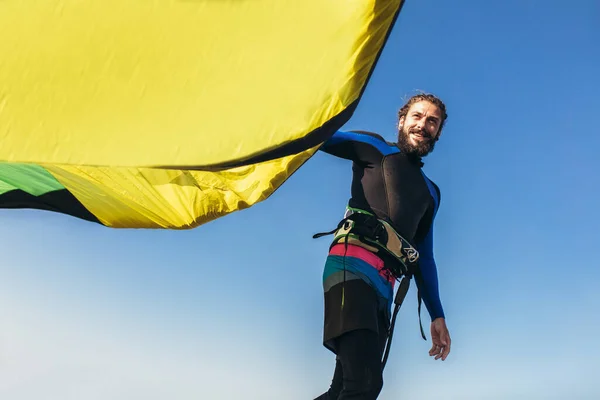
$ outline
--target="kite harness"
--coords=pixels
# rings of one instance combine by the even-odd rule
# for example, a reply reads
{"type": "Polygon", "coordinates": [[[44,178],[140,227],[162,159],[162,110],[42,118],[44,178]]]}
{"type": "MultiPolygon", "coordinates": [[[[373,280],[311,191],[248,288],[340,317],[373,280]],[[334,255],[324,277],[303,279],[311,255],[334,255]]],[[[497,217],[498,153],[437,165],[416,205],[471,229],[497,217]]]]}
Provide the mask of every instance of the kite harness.
{"type": "MultiPolygon", "coordinates": [[[[408,291],[412,276],[418,272],[418,266],[419,252],[406,240],[386,221],[367,211],[352,207],[347,207],[346,213],[336,228],[328,232],[318,233],[312,236],[316,238],[332,234],[334,238],[330,247],[343,243],[347,249],[348,244],[359,246],[375,253],[383,259],[385,267],[400,283],[394,299],[395,305],[388,330],[386,344],[382,362],[382,370],[385,366],[391,346],[396,317],[408,291]]],[[[420,330],[422,338],[426,340],[420,317],[421,307],[421,297],[419,292],[418,297],[418,309],[420,330]]]]}

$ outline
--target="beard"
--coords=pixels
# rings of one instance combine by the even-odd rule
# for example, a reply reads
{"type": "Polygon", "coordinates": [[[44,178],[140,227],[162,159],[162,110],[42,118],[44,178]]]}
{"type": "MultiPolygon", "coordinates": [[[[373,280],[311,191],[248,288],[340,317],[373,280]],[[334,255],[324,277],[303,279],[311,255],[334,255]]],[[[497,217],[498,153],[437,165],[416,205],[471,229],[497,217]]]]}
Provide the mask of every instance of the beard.
{"type": "Polygon", "coordinates": [[[415,155],[421,157],[425,156],[433,151],[437,140],[433,138],[425,131],[416,129],[410,130],[403,128],[399,131],[398,138],[398,146],[402,152],[408,155],[415,155]],[[410,141],[409,134],[412,133],[420,133],[423,138],[421,142],[414,144],[410,141]]]}

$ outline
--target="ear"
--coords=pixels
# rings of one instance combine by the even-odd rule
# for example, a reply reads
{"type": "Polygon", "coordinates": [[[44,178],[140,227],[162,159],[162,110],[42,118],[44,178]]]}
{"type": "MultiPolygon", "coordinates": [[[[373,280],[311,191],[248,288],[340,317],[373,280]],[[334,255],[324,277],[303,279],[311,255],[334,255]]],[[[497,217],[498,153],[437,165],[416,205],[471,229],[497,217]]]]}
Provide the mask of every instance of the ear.
{"type": "Polygon", "coordinates": [[[402,130],[405,120],[405,116],[402,116],[399,120],[398,125],[398,129],[401,130],[402,130]]]}

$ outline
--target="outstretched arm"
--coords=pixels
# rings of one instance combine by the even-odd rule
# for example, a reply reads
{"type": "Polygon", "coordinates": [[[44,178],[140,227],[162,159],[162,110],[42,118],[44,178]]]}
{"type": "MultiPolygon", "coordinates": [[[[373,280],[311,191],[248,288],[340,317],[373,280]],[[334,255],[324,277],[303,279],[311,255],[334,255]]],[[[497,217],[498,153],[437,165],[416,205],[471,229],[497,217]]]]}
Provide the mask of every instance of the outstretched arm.
{"type": "Polygon", "coordinates": [[[337,131],[334,135],[321,146],[320,150],[326,153],[362,164],[377,162],[382,156],[398,150],[393,146],[389,145],[382,137],[376,134],[368,132],[353,132],[337,131]]]}

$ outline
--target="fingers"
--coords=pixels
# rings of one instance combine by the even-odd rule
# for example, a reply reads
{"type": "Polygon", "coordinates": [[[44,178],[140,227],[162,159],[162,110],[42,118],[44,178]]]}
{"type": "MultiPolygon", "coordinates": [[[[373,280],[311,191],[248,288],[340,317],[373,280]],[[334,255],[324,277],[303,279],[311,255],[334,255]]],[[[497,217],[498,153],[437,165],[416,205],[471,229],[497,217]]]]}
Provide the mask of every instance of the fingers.
{"type": "Polygon", "coordinates": [[[444,361],[446,359],[450,352],[451,344],[451,340],[448,332],[447,331],[444,338],[444,342],[447,343],[442,354],[442,361],[444,361]]]}
{"type": "Polygon", "coordinates": [[[429,355],[432,356],[436,356],[440,353],[441,349],[441,347],[436,345],[433,345],[430,351],[429,350],[429,355]]]}
{"type": "Polygon", "coordinates": [[[444,362],[450,352],[450,345],[451,341],[448,334],[444,334],[441,338],[433,340],[433,345],[429,351],[429,355],[436,358],[434,358],[435,360],[442,359],[444,362]]]}
{"type": "Polygon", "coordinates": [[[429,353],[430,356],[435,356],[436,361],[437,360],[441,354],[443,350],[443,346],[435,342],[430,350],[429,353]]]}
{"type": "Polygon", "coordinates": [[[437,346],[434,343],[429,351],[429,355],[432,356],[435,354],[437,346]]]}
{"type": "Polygon", "coordinates": [[[429,351],[429,355],[435,357],[435,360],[442,359],[444,362],[450,352],[451,342],[450,336],[447,328],[443,319],[437,319],[432,322],[431,328],[432,340],[432,346],[429,351]]]}
{"type": "Polygon", "coordinates": [[[444,332],[446,333],[442,336],[442,341],[445,345],[441,347],[440,352],[436,358],[435,357],[436,360],[441,358],[443,362],[446,359],[450,352],[451,342],[448,332],[444,332]]]}
{"type": "Polygon", "coordinates": [[[445,361],[450,352],[450,346],[446,346],[442,352],[441,357],[442,361],[445,361]]]}
{"type": "Polygon", "coordinates": [[[430,351],[429,350],[429,355],[433,357],[436,361],[437,360],[441,358],[443,362],[444,361],[448,355],[450,350],[449,346],[444,346],[434,345],[430,351]]]}

